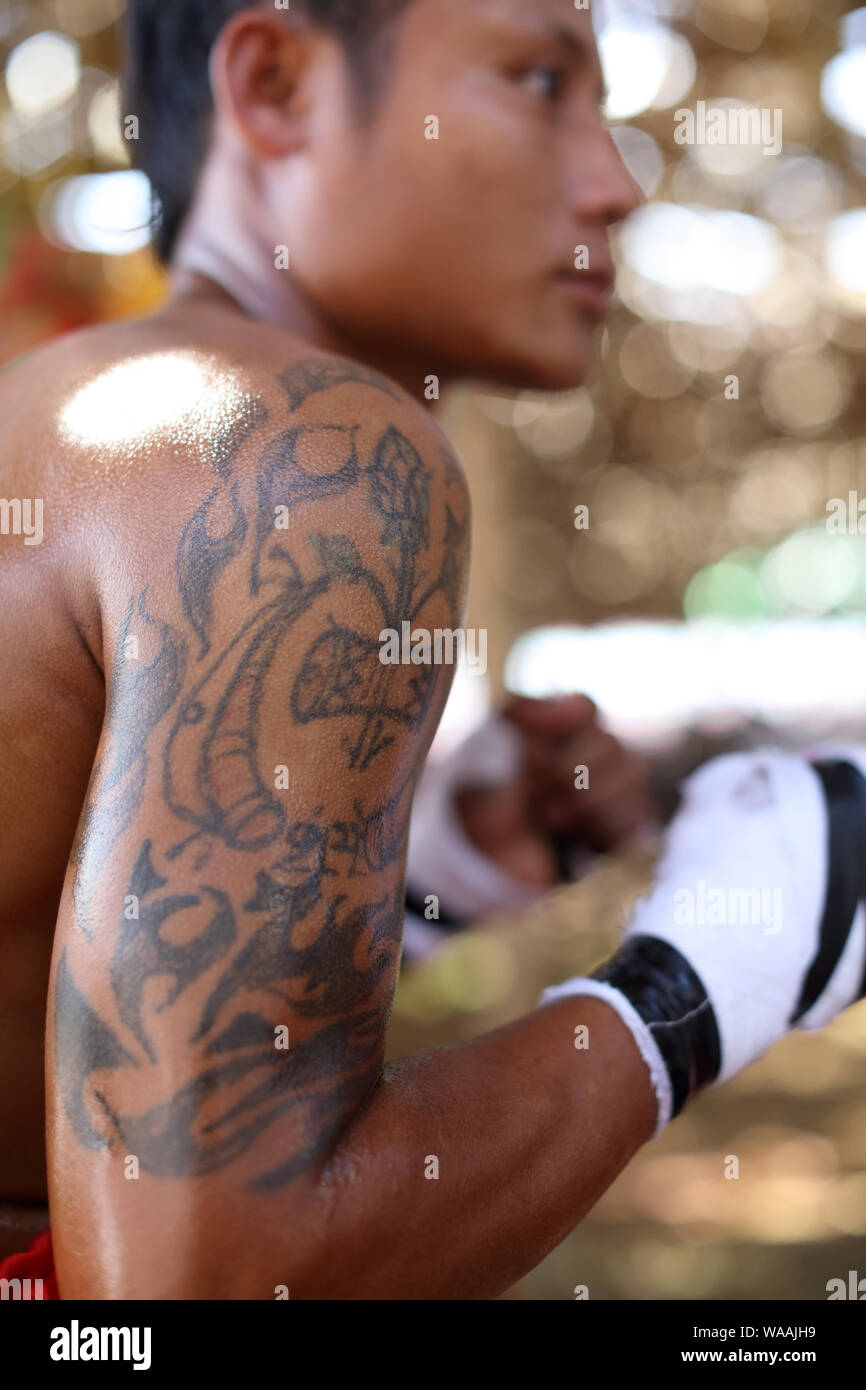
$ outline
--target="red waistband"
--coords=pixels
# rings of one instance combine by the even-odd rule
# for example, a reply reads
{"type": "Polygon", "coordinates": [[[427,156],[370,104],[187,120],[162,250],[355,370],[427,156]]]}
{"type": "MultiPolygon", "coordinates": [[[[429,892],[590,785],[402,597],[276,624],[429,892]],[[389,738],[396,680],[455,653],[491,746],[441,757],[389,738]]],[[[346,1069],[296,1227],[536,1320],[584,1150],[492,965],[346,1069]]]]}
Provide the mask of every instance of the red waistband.
{"type": "Polygon", "coordinates": [[[26,1301],[60,1301],[53,1259],[50,1230],[46,1230],[37,1237],[26,1252],[8,1257],[0,1262],[0,1280],[20,1281],[19,1287],[11,1289],[6,1285],[0,1287],[0,1298],[15,1299],[26,1301]]]}

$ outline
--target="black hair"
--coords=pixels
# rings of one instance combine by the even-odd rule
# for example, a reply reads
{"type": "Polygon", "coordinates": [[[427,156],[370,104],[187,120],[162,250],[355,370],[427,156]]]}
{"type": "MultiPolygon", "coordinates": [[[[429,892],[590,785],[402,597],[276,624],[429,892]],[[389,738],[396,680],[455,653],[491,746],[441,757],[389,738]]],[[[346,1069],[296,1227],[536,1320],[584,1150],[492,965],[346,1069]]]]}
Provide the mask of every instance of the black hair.
{"type": "MultiPolygon", "coordinates": [[[[128,0],[125,36],[125,113],[139,117],[139,139],[130,143],[134,165],[148,176],[154,193],[154,243],[161,261],[169,263],[182,224],[192,204],[197,181],[207,150],[213,106],[209,76],[209,56],[220,31],[235,13],[255,7],[255,0],[128,0]]],[[[332,31],[341,41],[348,56],[359,118],[372,113],[384,45],[393,21],[410,0],[293,0],[292,6],[314,22],[332,31]]]]}

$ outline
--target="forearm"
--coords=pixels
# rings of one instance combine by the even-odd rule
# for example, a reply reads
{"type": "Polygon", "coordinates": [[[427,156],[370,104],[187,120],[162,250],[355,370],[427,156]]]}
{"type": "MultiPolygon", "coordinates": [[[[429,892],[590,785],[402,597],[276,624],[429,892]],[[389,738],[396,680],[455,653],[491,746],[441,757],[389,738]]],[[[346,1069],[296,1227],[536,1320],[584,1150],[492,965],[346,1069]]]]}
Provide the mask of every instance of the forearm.
{"type": "Polygon", "coordinates": [[[502,1030],[464,1044],[439,1049],[390,1065],[328,1156],[296,1182],[269,1193],[251,1194],[236,1186],[213,1189],[211,1179],[126,1183],[109,1180],[102,1162],[85,1159],[74,1182],[55,1181],[51,1220],[63,1299],[272,1299],[284,1287],[292,1300],[495,1298],[532,1268],[574,1228],[653,1132],[657,1106],[648,1072],[631,1034],[613,1009],[594,997],[576,997],[548,1004],[502,1030]],[[93,1229],[112,1230],[110,1262],[92,1242],[93,1229]],[[588,1027],[587,1048],[575,1048],[575,1027],[588,1027]]]}
{"type": "Polygon", "coordinates": [[[391,1066],[342,1139],[321,1176],[317,1191],[328,1212],[328,1233],[292,1298],[487,1298],[497,1296],[537,1264],[577,1224],[653,1132],[657,1106],[646,1066],[627,1027],[606,1003],[581,997],[556,1002],[501,1030],[471,1042],[426,1053],[391,1066]],[[587,1024],[589,1047],[575,1048],[576,1025],[587,1024]]]}

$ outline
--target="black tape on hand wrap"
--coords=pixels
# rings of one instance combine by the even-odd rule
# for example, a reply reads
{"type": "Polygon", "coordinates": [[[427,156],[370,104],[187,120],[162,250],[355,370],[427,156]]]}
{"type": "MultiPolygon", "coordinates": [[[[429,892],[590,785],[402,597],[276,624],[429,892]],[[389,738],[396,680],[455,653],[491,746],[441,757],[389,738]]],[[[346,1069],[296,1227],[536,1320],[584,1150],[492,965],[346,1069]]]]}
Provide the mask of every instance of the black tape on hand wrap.
{"type": "Polygon", "coordinates": [[[716,1079],[721,1066],[721,1044],[714,1012],[703,983],[684,956],[666,941],[647,935],[635,935],[627,940],[614,957],[592,973],[591,978],[607,983],[622,992],[649,1027],[662,1055],[671,1079],[673,1098],[673,1118],[681,1112],[690,1096],[716,1079]]]}
{"type": "MultiPolygon", "coordinates": [[[[821,782],[827,807],[828,833],[828,859],[824,906],[818,933],[817,948],[790,1019],[790,1027],[795,1026],[825,990],[846,945],[859,904],[866,901],[866,780],[858,768],[845,760],[813,762],[813,766],[821,782]]],[[[866,996],[866,972],[860,990],[860,997],[866,996]]]]}

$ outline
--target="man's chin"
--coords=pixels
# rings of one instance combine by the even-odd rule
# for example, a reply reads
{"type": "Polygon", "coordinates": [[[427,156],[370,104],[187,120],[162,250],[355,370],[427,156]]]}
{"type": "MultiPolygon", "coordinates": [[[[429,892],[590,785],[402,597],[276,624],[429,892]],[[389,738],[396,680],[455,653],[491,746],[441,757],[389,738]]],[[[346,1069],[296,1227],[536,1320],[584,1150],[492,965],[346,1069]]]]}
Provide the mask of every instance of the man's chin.
{"type": "Polygon", "coordinates": [[[523,356],[512,361],[485,368],[480,366],[478,371],[472,373],[473,378],[485,384],[512,391],[558,392],[577,389],[584,384],[590,372],[594,358],[589,350],[572,347],[571,351],[556,355],[546,352],[535,357],[523,356]]]}

